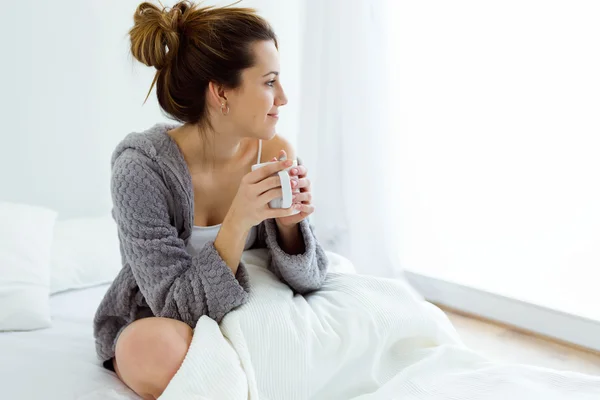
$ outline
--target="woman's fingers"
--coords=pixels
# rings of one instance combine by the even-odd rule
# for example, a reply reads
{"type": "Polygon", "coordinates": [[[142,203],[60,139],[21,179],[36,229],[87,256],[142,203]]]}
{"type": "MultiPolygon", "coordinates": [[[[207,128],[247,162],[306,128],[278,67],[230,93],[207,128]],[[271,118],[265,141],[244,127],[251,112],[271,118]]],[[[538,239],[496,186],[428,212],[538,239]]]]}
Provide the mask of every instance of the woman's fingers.
{"type": "Polygon", "coordinates": [[[280,171],[290,167],[292,164],[292,160],[284,160],[286,161],[281,161],[271,164],[266,165],[251,172],[244,176],[243,181],[245,180],[248,183],[252,184],[257,183],[272,175],[276,174],[280,171]]]}
{"type": "Polygon", "coordinates": [[[281,187],[277,188],[271,189],[259,196],[260,203],[265,205],[274,199],[283,197],[283,192],[281,187]]]}
{"type": "MultiPolygon", "coordinates": [[[[259,195],[273,188],[277,187],[281,187],[281,181],[278,175],[270,176],[255,184],[256,195],[259,195]]],[[[293,191],[297,193],[303,188],[305,192],[309,189],[311,184],[309,178],[299,178],[295,177],[290,180],[291,187],[293,191]]]]}
{"type": "Polygon", "coordinates": [[[271,176],[259,182],[254,185],[256,191],[256,195],[260,195],[266,192],[271,189],[279,187],[281,187],[281,180],[279,176],[275,175],[276,176],[271,176]]]}
{"type": "Polygon", "coordinates": [[[304,189],[306,190],[310,188],[311,184],[310,180],[307,178],[301,178],[297,180],[297,186],[293,186],[294,189],[298,188],[299,189],[304,189]]]}
{"type": "Polygon", "coordinates": [[[309,215],[313,213],[315,209],[314,205],[310,204],[307,204],[299,203],[294,205],[294,208],[301,211],[302,214],[304,214],[304,216],[309,215]]]}
{"type": "Polygon", "coordinates": [[[312,200],[312,193],[310,192],[300,192],[302,193],[295,194],[293,197],[293,202],[296,203],[303,203],[307,204],[311,202],[312,200]]]}
{"type": "Polygon", "coordinates": [[[287,154],[284,150],[280,150],[277,157],[274,157],[270,160],[273,161],[283,160],[287,159],[287,154]]]}
{"type": "Polygon", "coordinates": [[[298,165],[290,169],[290,175],[293,176],[304,177],[307,175],[308,171],[306,167],[302,165],[298,165]]]}
{"type": "Polygon", "coordinates": [[[274,218],[294,217],[298,216],[298,222],[304,218],[302,212],[298,214],[293,214],[299,210],[300,210],[300,204],[296,204],[289,208],[280,208],[270,209],[266,210],[267,219],[274,218]]]}

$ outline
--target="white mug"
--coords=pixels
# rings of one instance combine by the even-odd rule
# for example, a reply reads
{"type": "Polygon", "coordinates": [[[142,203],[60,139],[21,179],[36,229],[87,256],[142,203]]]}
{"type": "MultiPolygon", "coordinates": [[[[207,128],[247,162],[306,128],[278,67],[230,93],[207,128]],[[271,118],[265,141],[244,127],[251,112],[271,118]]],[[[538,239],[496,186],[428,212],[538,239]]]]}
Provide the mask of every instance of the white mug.
{"type": "MultiPolygon", "coordinates": [[[[297,166],[297,160],[294,160],[292,166],[280,171],[273,176],[277,175],[280,177],[281,185],[283,193],[283,197],[277,198],[270,201],[269,204],[270,208],[288,208],[292,206],[292,201],[293,193],[291,185],[291,179],[289,174],[289,170],[297,166]]],[[[252,165],[251,170],[254,171],[259,168],[263,167],[267,165],[280,162],[281,161],[271,161],[252,165]]],[[[301,210],[294,210],[292,214],[298,214],[301,210]]]]}

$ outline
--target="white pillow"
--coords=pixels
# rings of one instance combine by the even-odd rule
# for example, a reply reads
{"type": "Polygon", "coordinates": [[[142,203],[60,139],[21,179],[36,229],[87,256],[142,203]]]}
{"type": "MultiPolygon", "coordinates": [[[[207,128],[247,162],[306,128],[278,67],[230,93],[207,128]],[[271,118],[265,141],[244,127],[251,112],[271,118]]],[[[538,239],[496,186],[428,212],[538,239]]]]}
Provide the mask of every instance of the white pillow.
{"type": "Polygon", "coordinates": [[[121,258],[116,224],[110,215],[100,217],[86,218],[76,218],[57,221],[54,230],[54,237],[51,258],[51,279],[50,290],[51,294],[72,289],[80,289],[111,282],[121,270],[121,258]]]}
{"type": "Polygon", "coordinates": [[[43,207],[5,202],[0,202],[0,331],[18,330],[32,330],[50,327],[51,323],[49,299],[50,265],[50,257],[52,238],[57,212],[43,207]]]}

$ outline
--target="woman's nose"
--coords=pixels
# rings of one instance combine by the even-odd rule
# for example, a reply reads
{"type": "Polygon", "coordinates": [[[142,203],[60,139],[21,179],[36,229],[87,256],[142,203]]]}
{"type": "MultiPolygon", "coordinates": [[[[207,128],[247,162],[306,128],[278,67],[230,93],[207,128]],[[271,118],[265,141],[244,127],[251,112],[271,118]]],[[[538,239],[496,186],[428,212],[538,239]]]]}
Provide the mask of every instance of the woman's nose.
{"type": "Polygon", "coordinates": [[[282,89],[276,99],[276,105],[278,106],[282,106],[286,105],[288,101],[287,97],[285,93],[282,89]]]}

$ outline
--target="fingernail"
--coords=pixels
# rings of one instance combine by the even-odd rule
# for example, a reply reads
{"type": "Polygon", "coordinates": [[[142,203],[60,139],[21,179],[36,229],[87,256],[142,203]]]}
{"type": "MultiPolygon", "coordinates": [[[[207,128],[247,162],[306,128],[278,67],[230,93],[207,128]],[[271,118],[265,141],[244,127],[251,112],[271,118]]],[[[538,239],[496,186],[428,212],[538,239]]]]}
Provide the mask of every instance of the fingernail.
{"type": "Polygon", "coordinates": [[[292,187],[296,187],[298,183],[294,180],[292,182],[291,180],[291,185],[292,187]]]}
{"type": "Polygon", "coordinates": [[[298,173],[298,169],[297,168],[293,168],[291,171],[291,173],[295,175],[296,174],[298,173]]]}

